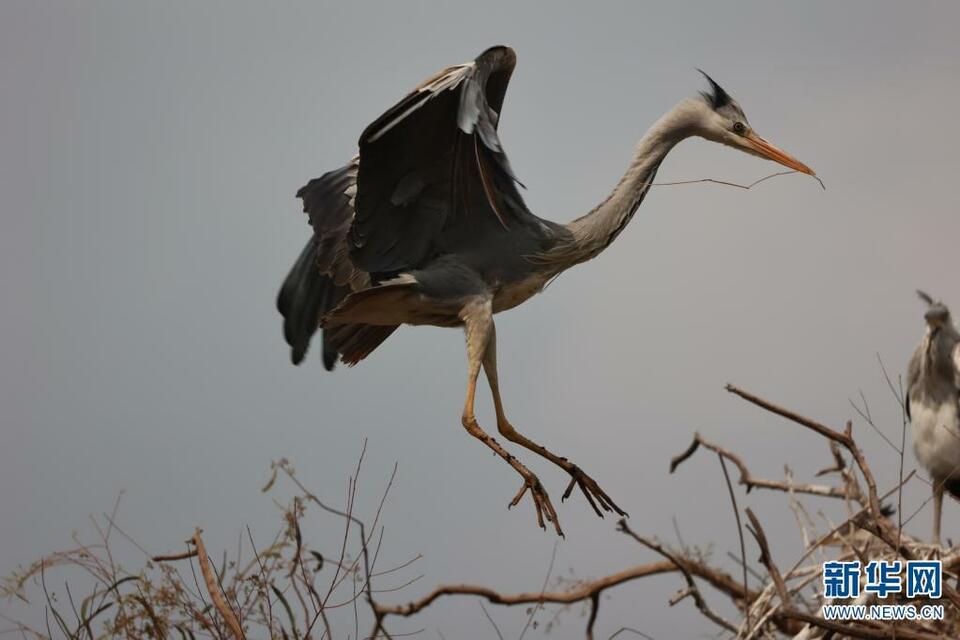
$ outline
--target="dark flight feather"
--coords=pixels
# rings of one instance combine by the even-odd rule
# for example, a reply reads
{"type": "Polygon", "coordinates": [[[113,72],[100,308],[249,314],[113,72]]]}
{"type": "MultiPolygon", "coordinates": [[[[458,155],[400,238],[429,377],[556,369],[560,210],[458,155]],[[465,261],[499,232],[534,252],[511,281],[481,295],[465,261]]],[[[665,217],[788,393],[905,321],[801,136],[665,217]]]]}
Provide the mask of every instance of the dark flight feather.
{"type": "Polygon", "coordinates": [[[283,283],[277,299],[277,307],[284,318],[283,330],[285,339],[291,348],[291,359],[295,365],[302,362],[312,336],[316,330],[325,291],[331,284],[328,278],[320,273],[316,268],[316,240],[312,237],[306,245],[283,283]]]}
{"type": "MultiPolygon", "coordinates": [[[[277,299],[277,307],[284,318],[284,337],[291,348],[291,360],[297,365],[303,361],[311,340],[319,327],[320,318],[335,307],[352,291],[369,286],[369,276],[352,264],[347,253],[345,239],[354,216],[352,192],[356,187],[357,159],[345,166],[312,180],[297,192],[314,232],[283,283],[277,299]]],[[[339,330],[364,338],[361,351],[344,351],[344,341],[324,330],[322,340],[322,359],[326,370],[332,370],[338,357],[353,364],[367,355],[393,332],[384,332],[384,327],[370,327],[366,325],[350,325],[339,330]]]]}
{"type": "Polygon", "coordinates": [[[490,239],[504,236],[514,225],[531,224],[537,219],[525,206],[496,130],[505,92],[517,59],[513,51],[506,47],[492,47],[468,64],[451,67],[428,79],[366,128],[361,136],[356,201],[356,213],[349,235],[349,250],[352,263],[381,281],[387,275],[418,268],[439,254],[476,246],[490,239]]]}

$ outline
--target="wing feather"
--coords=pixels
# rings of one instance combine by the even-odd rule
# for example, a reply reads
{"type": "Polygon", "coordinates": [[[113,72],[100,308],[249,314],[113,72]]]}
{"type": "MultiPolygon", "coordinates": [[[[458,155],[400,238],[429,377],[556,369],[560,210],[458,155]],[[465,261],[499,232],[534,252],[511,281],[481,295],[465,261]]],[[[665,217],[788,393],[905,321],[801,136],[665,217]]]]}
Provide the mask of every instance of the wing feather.
{"type": "Polygon", "coordinates": [[[355,215],[349,234],[351,260],[358,268],[373,274],[388,274],[417,267],[440,253],[466,249],[465,243],[478,243],[508,231],[513,224],[536,220],[524,203],[497,132],[505,92],[517,58],[508,47],[492,47],[470,63],[449,67],[428,79],[371,124],[361,135],[355,215]]]}
{"type": "Polygon", "coordinates": [[[304,211],[308,216],[317,246],[316,268],[320,273],[329,277],[336,286],[345,286],[357,291],[369,285],[369,275],[355,266],[348,254],[346,238],[354,217],[354,205],[356,190],[356,181],[359,158],[355,156],[347,165],[310,181],[297,192],[297,197],[302,199],[304,211]]]}
{"type": "MultiPolygon", "coordinates": [[[[442,253],[475,251],[479,245],[503,242],[506,233],[516,225],[530,224],[542,231],[545,225],[526,208],[497,131],[506,90],[516,62],[516,54],[508,47],[492,47],[469,63],[447,67],[424,81],[366,128],[359,140],[360,152],[345,166],[312,180],[297,192],[314,232],[282,287],[276,303],[284,318],[284,331],[294,362],[301,362],[322,316],[338,306],[352,292],[362,291],[400,271],[417,267],[442,253]]],[[[350,326],[324,329],[323,362],[329,370],[338,355],[351,365],[364,357],[391,334],[395,327],[350,326]]]]}

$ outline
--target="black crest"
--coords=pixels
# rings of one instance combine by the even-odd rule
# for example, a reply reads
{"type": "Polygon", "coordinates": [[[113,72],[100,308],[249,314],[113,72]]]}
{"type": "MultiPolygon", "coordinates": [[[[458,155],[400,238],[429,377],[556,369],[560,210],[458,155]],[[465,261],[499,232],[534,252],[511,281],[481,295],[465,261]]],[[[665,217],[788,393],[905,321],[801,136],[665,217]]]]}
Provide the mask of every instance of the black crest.
{"type": "Polygon", "coordinates": [[[716,110],[730,104],[731,98],[727,92],[706,73],[700,69],[696,69],[703,75],[710,85],[711,92],[702,91],[700,93],[712,108],[716,110]]]}

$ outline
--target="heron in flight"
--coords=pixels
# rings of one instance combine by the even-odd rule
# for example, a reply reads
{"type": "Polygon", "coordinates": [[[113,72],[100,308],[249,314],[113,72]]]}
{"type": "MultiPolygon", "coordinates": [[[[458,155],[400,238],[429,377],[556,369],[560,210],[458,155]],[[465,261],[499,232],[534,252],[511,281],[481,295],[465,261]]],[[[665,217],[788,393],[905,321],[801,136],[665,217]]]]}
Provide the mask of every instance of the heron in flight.
{"type": "Polygon", "coordinates": [[[282,285],[277,302],[294,363],[301,363],[315,330],[322,328],[322,359],[328,371],[338,359],[351,366],[365,358],[402,324],[465,328],[467,359],[467,388],[461,423],[468,432],[491,449],[522,477],[522,486],[509,505],[514,506],[530,491],[540,527],[549,522],[563,536],[554,506],[538,478],[478,424],[474,412],[475,387],[482,367],[492,393],[498,431],[503,437],[549,460],[570,476],[564,499],[578,486],[598,516],[607,511],[626,514],[579,466],[521,434],[506,417],[498,383],[494,315],[523,303],[564,270],[598,256],[623,231],[647,193],[663,159],[676,144],[689,137],[700,136],[814,176],[813,170],[759,136],[751,127],[739,104],[705,73],[710,90],[680,102],[655,123],[641,139],[630,165],[609,196],[585,215],[563,225],[536,216],[526,207],[497,131],[503,100],[517,58],[511,47],[491,47],[470,63],[451,66],[428,78],[366,128],[359,138],[359,153],[344,166],[313,180],[298,191],[314,232],[282,285]]]}
{"type": "Polygon", "coordinates": [[[960,336],[952,321],[949,309],[941,301],[935,301],[926,293],[918,291],[918,295],[928,305],[925,313],[926,327],[924,337],[914,352],[908,366],[906,411],[911,423],[912,439],[915,456],[931,475],[934,506],[933,541],[939,546],[943,495],[945,490],[960,499],[960,417],[957,412],[960,401],[960,336]]]}

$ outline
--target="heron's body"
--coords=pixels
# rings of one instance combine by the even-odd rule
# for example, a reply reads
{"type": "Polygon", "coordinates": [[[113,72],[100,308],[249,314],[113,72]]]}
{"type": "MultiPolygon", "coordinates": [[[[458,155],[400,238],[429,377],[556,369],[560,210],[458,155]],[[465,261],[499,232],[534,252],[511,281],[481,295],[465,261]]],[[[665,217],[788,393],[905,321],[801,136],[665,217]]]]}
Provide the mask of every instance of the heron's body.
{"type": "Polygon", "coordinates": [[[960,417],[958,417],[957,394],[956,389],[950,390],[944,389],[942,393],[938,392],[922,398],[915,397],[911,399],[911,421],[913,445],[914,452],[918,460],[928,471],[933,479],[944,482],[954,480],[951,484],[960,485],[960,429],[960,417]]]}
{"type": "Polygon", "coordinates": [[[497,383],[494,314],[517,306],[542,290],[548,281],[566,269],[597,256],[622,232],[643,200],[664,157],[682,139],[699,135],[811,174],[811,170],[753,133],[737,103],[708,77],[712,91],[680,102],[648,130],[639,143],[632,162],[609,196],[585,215],[564,225],[540,218],[527,209],[497,132],[505,92],[517,58],[508,47],[492,47],[470,63],[449,67],[427,79],[365,129],[359,140],[359,154],[346,165],[310,182],[299,191],[314,232],[284,283],[277,301],[294,363],[300,363],[318,326],[323,329],[323,359],[328,370],[338,358],[349,365],[364,359],[402,324],[464,327],[467,336],[468,388],[462,421],[465,428],[518,471],[525,482],[514,503],[531,490],[541,525],[544,517],[560,529],[552,504],[535,476],[477,425],[473,412],[476,379],[482,366],[493,394],[499,432],[509,440],[542,455],[572,476],[566,495],[578,485],[599,515],[601,508],[623,513],[592,479],[565,458],[557,456],[515,431],[504,414],[497,383]]]}
{"type": "Polygon", "coordinates": [[[930,306],[926,314],[927,328],[923,339],[914,352],[908,365],[907,380],[907,411],[911,424],[913,447],[916,458],[930,475],[934,498],[934,540],[939,544],[942,497],[945,490],[960,499],[960,385],[958,379],[960,375],[960,336],[950,319],[949,310],[941,303],[935,303],[925,294],[921,294],[930,306]]]}
{"type": "Polygon", "coordinates": [[[541,291],[549,280],[551,276],[547,273],[538,273],[517,281],[505,283],[495,288],[492,303],[492,310],[494,314],[511,309],[521,304],[541,291]]]}

